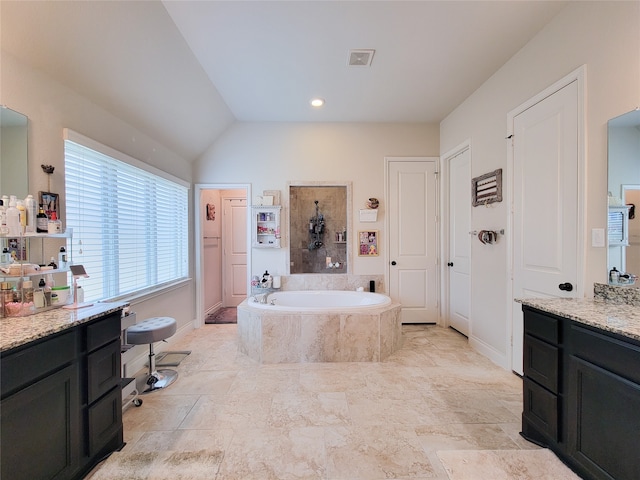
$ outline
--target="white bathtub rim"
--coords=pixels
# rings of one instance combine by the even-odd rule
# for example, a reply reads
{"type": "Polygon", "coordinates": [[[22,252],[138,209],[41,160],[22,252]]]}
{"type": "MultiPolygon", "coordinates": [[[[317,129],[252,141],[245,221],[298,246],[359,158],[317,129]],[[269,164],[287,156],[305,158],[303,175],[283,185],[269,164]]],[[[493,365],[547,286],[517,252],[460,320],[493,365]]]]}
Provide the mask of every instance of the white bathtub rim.
{"type": "Polygon", "coordinates": [[[327,295],[336,294],[355,297],[364,295],[375,298],[379,303],[361,305],[337,306],[300,306],[278,305],[279,304],[271,305],[268,301],[266,304],[255,302],[251,297],[244,300],[240,305],[249,307],[262,312],[270,312],[277,313],[282,312],[303,314],[308,313],[353,313],[364,311],[372,313],[380,309],[385,310],[396,305],[389,296],[380,293],[364,292],[358,292],[346,290],[296,290],[292,291],[273,292],[268,298],[274,295],[277,303],[278,293],[296,295],[303,294],[321,297],[327,295]]]}

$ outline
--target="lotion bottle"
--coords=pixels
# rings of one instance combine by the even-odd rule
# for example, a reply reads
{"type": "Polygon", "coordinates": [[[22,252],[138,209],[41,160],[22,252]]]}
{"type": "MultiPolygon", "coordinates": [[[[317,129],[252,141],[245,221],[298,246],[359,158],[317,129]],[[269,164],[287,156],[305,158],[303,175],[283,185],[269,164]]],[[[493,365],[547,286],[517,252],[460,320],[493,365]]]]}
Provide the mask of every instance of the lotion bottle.
{"type": "Polygon", "coordinates": [[[6,223],[7,221],[8,234],[14,236],[19,236],[21,232],[20,231],[20,215],[17,207],[16,197],[12,195],[9,203],[9,207],[6,211],[6,223]]]}

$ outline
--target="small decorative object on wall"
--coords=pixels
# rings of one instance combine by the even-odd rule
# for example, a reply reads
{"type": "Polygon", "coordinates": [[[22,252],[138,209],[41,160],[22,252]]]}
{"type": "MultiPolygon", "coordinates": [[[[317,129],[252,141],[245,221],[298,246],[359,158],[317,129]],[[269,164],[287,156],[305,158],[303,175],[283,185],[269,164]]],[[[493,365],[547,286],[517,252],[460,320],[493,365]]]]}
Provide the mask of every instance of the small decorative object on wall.
{"type": "Polygon", "coordinates": [[[498,169],[494,171],[472,179],[472,206],[487,205],[496,202],[502,202],[502,169],[498,169]]]}
{"type": "Polygon", "coordinates": [[[58,208],[58,200],[59,196],[57,193],[45,192],[40,191],[39,194],[39,203],[43,208],[45,213],[49,219],[52,219],[52,213],[56,212],[55,213],[57,219],[60,219],[58,208]]]}
{"type": "Polygon", "coordinates": [[[358,256],[379,256],[378,241],[378,231],[359,231],[359,251],[358,256]]]}
{"type": "Polygon", "coordinates": [[[376,198],[372,198],[369,198],[366,203],[367,208],[372,209],[377,209],[379,205],[379,200],[376,198]]]}
{"type": "Polygon", "coordinates": [[[213,204],[206,204],[206,220],[209,221],[215,221],[215,205],[213,204]]]}

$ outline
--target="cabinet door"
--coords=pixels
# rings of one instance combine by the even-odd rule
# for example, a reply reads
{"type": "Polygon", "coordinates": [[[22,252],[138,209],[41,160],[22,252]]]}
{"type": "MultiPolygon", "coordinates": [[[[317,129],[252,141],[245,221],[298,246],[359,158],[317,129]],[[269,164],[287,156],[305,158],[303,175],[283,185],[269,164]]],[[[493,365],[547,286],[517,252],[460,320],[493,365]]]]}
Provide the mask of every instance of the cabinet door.
{"type": "Polygon", "coordinates": [[[80,417],[78,367],[75,363],[18,392],[2,401],[0,414],[2,447],[1,452],[1,478],[15,480],[54,479],[69,479],[78,467],[79,441],[79,421],[80,417]]]}
{"type": "Polygon", "coordinates": [[[570,360],[568,420],[568,453],[597,479],[636,480],[640,478],[640,456],[637,449],[640,444],[640,385],[625,379],[587,361],[571,356],[570,360]]]}

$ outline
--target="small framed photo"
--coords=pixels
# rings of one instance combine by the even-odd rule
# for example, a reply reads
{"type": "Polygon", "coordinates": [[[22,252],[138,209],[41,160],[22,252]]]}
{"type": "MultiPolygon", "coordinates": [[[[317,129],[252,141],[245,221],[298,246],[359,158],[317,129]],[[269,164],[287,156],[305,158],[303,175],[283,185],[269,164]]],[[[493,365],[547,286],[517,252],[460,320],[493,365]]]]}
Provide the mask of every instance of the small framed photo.
{"type": "Polygon", "coordinates": [[[378,231],[358,231],[358,238],[359,245],[358,256],[379,256],[378,239],[378,231]]]}
{"type": "Polygon", "coordinates": [[[59,204],[59,196],[57,193],[45,192],[40,191],[39,194],[39,202],[48,218],[51,219],[51,214],[55,211],[57,219],[60,219],[59,204]]]}
{"type": "Polygon", "coordinates": [[[27,242],[21,239],[17,238],[8,238],[7,241],[7,248],[12,258],[12,261],[15,262],[26,261],[28,257],[27,246],[27,242]]]}

